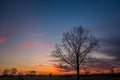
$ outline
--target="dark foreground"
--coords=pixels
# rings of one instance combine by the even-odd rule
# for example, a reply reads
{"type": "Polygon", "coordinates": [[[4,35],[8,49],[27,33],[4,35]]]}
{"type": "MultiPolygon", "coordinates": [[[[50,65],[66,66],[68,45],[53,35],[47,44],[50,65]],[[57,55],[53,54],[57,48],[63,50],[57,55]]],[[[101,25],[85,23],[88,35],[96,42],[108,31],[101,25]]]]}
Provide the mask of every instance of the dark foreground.
{"type": "MultiPolygon", "coordinates": [[[[65,76],[13,76],[9,77],[11,76],[7,76],[5,77],[6,76],[2,76],[1,75],[0,80],[76,80],[75,76],[67,75],[65,76]]],[[[120,80],[120,76],[119,75],[115,76],[117,75],[96,75],[98,76],[94,75],[89,75],[87,76],[81,76],[80,80],[120,80]]]]}

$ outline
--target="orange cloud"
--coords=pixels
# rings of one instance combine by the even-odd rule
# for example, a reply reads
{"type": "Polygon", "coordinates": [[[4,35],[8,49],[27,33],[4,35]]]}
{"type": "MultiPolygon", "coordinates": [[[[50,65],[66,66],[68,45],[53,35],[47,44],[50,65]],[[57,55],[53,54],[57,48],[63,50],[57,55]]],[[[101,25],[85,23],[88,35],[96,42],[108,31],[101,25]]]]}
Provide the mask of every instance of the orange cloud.
{"type": "Polygon", "coordinates": [[[45,66],[47,65],[39,64],[34,65],[37,66],[45,66]]]}
{"type": "Polygon", "coordinates": [[[5,42],[5,38],[1,37],[0,38],[0,44],[4,43],[5,42]]]}
{"type": "Polygon", "coordinates": [[[25,42],[27,43],[23,43],[21,46],[21,48],[25,48],[23,49],[34,47],[38,45],[40,43],[34,42],[25,42]]]}
{"type": "Polygon", "coordinates": [[[40,66],[44,66],[46,65],[40,64],[38,65],[40,66]]]}
{"type": "Polygon", "coordinates": [[[41,64],[37,64],[34,66],[41,67],[49,67],[47,68],[52,67],[53,67],[53,66],[41,64]]]}

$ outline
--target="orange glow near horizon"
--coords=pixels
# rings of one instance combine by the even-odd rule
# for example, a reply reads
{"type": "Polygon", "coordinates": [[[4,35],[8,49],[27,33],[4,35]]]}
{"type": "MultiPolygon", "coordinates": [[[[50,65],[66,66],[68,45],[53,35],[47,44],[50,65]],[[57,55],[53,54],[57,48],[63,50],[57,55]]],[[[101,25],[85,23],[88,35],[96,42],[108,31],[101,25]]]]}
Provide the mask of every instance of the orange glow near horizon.
{"type": "MultiPolygon", "coordinates": [[[[36,75],[49,75],[47,74],[52,73],[54,75],[58,75],[71,74],[76,74],[76,72],[74,71],[65,72],[59,71],[61,70],[57,68],[53,65],[40,65],[42,64],[34,66],[34,68],[30,69],[32,68],[26,68],[28,67],[25,68],[17,69],[17,71],[18,69],[17,74],[20,73],[25,74],[23,75],[28,74],[29,74],[30,71],[36,71],[36,75]]],[[[95,70],[97,71],[93,70],[91,70],[90,69],[89,74],[106,74],[111,73],[111,70],[106,69],[104,70],[97,70],[99,71],[95,70]]],[[[115,68],[114,73],[120,73],[120,68],[115,68]]],[[[86,71],[82,69],[81,71],[80,69],[80,73],[83,74],[87,74],[85,73],[86,71]]],[[[0,70],[1,75],[3,70],[1,69],[0,69],[0,70]]]]}

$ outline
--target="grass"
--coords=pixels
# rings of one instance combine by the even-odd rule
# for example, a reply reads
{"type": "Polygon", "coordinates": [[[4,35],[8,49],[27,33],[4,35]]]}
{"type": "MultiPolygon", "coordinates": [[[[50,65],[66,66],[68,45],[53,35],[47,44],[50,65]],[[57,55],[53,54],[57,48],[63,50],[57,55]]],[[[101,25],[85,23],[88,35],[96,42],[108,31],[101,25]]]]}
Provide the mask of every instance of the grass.
{"type": "MultiPolygon", "coordinates": [[[[51,77],[47,76],[31,76],[33,77],[29,76],[23,76],[25,77],[21,77],[23,78],[21,79],[17,77],[0,77],[0,80],[75,80],[75,77],[70,77],[56,76],[51,77]]],[[[106,76],[102,77],[104,76],[100,77],[101,76],[97,77],[81,77],[80,80],[120,80],[120,77],[104,77],[106,76]]]]}

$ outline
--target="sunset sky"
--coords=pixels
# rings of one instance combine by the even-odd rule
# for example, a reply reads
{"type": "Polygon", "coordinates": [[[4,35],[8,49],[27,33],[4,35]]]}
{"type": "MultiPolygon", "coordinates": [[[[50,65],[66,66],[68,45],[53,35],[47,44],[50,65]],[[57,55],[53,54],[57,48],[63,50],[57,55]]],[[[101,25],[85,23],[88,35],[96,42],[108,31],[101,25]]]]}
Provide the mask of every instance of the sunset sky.
{"type": "Polygon", "coordinates": [[[68,72],[62,72],[57,69],[56,66],[57,63],[51,61],[54,59],[50,57],[51,53],[54,49],[54,45],[61,42],[62,37],[62,33],[71,29],[72,27],[81,25],[89,30],[93,35],[99,39],[100,39],[100,49],[96,52],[93,53],[93,56],[97,58],[99,61],[99,63],[94,63],[100,65],[97,68],[95,64],[90,67],[94,73],[94,69],[98,70],[103,69],[108,70],[106,69],[114,68],[115,70],[120,72],[120,1],[118,0],[0,0],[0,72],[1,74],[4,69],[8,68],[8,69],[13,67],[17,68],[19,72],[24,72],[32,70],[36,70],[39,73],[44,74],[48,74],[51,72],[57,74],[61,74],[66,73],[68,72]]]}

